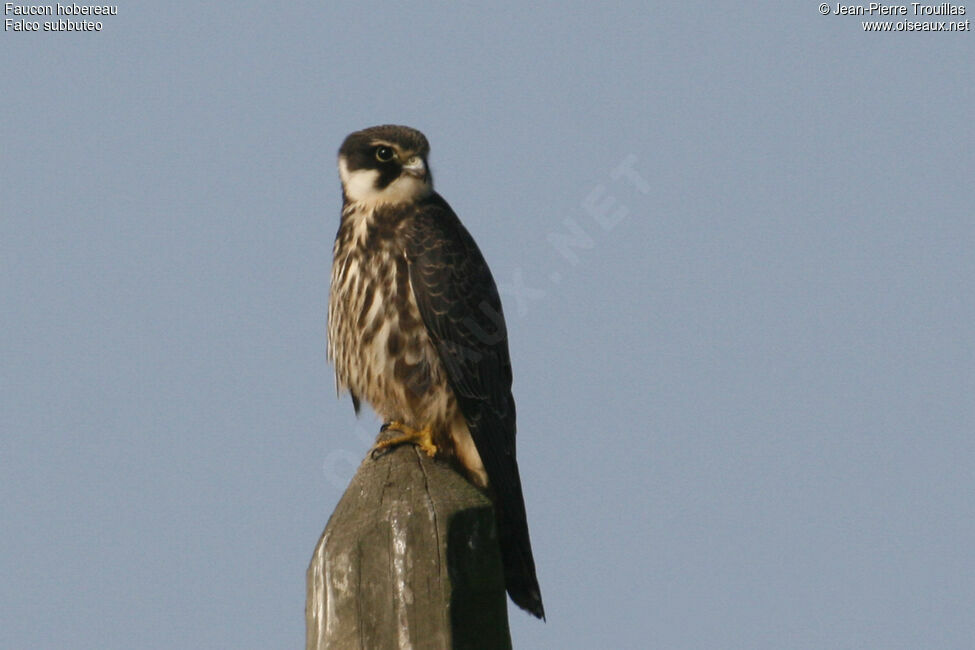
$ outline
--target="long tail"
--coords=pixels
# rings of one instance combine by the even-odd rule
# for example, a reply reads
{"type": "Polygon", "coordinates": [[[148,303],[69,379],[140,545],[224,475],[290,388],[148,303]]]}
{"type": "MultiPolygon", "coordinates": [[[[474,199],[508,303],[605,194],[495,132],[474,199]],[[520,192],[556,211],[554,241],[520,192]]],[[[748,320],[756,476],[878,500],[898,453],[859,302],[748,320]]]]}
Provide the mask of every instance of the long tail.
{"type": "Polygon", "coordinates": [[[507,593],[517,605],[543,621],[545,615],[532,552],[524,500],[515,451],[515,417],[513,400],[509,397],[508,408],[503,411],[486,407],[478,401],[459,399],[472,438],[488,477],[489,489],[494,505],[507,593]]]}
{"type": "Polygon", "coordinates": [[[500,547],[504,569],[507,592],[516,604],[533,615],[544,620],[545,615],[532,552],[522,491],[516,463],[513,472],[508,472],[504,486],[494,483],[495,505],[500,547]]]}

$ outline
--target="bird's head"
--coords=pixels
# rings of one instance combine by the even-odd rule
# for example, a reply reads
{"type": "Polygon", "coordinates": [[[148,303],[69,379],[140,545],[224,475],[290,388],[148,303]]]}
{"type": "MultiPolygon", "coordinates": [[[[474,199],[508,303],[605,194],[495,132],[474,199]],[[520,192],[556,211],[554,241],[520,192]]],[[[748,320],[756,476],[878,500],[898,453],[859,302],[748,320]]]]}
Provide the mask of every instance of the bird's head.
{"type": "Polygon", "coordinates": [[[430,146],[425,136],[419,131],[409,127],[385,124],[355,132],[346,137],[339,151],[338,166],[346,203],[357,203],[370,206],[411,202],[422,199],[432,192],[432,178],[426,161],[430,146]]]}

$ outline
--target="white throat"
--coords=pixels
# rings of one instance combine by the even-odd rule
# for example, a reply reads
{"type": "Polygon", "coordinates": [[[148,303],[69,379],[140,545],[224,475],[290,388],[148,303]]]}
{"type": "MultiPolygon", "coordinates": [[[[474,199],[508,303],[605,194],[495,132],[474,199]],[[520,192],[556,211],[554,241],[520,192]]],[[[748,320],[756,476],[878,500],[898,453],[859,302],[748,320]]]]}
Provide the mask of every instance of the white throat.
{"type": "Polygon", "coordinates": [[[375,186],[380,174],[377,170],[363,169],[349,171],[346,158],[340,157],[338,166],[341,180],[345,194],[349,202],[356,203],[365,208],[369,209],[374,208],[381,204],[393,204],[416,201],[426,197],[432,192],[432,185],[428,180],[408,174],[403,174],[384,188],[380,189],[375,186]]]}

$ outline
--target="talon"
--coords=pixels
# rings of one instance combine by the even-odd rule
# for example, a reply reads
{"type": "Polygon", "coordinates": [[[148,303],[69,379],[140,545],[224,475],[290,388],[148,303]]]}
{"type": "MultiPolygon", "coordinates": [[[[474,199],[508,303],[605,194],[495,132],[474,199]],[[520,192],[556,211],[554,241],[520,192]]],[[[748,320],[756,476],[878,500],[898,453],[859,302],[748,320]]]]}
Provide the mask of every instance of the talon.
{"type": "Polygon", "coordinates": [[[407,443],[413,444],[417,446],[432,458],[437,454],[437,448],[433,441],[433,431],[428,425],[419,430],[397,421],[391,421],[382,425],[380,432],[391,430],[396,431],[402,434],[376,443],[371,450],[371,458],[375,459],[380,453],[392,447],[407,443]]]}

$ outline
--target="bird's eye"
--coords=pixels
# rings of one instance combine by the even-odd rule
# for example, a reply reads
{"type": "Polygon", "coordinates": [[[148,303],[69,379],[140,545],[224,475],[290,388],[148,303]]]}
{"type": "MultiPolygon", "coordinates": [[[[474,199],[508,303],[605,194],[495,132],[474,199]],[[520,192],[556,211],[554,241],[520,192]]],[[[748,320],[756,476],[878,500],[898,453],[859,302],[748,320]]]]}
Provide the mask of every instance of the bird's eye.
{"type": "Polygon", "coordinates": [[[395,154],[392,148],[385,146],[380,146],[376,148],[375,153],[376,158],[381,162],[387,162],[393,159],[395,154]]]}

